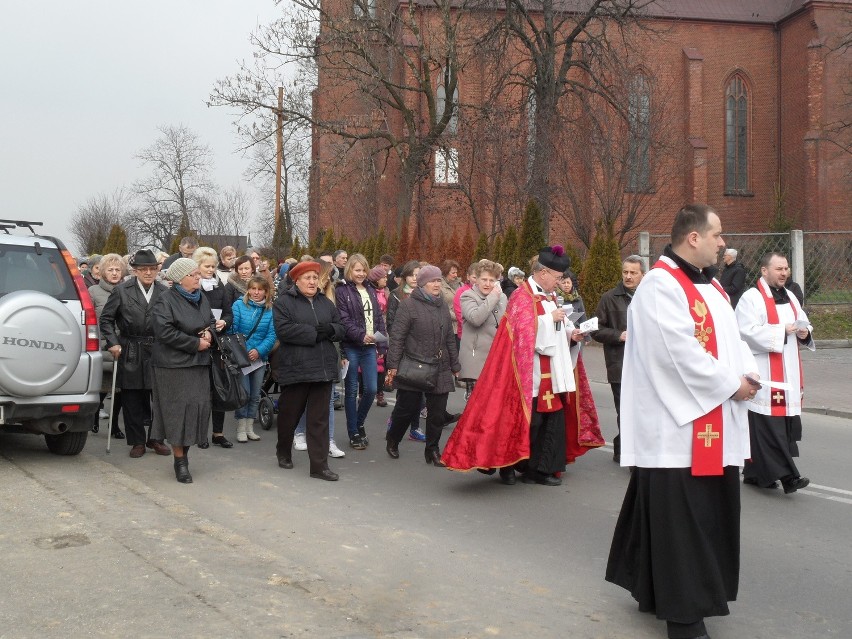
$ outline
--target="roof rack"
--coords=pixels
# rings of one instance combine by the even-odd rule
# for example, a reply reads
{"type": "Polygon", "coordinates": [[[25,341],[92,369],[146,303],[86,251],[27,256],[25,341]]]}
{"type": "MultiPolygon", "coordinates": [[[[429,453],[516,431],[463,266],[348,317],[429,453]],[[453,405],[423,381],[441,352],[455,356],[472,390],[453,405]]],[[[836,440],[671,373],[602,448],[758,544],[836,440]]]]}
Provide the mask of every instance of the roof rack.
{"type": "Polygon", "coordinates": [[[8,224],[4,224],[0,223],[0,230],[4,231],[7,235],[10,234],[8,229],[16,228],[16,225],[8,224]]]}
{"type": "Polygon", "coordinates": [[[27,227],[34,236],[36,232],[33,228],[33,226],[43,226],[42,222],[0,219],[0,228],[8,233],[8,229],[18,227],[27,227]]]}

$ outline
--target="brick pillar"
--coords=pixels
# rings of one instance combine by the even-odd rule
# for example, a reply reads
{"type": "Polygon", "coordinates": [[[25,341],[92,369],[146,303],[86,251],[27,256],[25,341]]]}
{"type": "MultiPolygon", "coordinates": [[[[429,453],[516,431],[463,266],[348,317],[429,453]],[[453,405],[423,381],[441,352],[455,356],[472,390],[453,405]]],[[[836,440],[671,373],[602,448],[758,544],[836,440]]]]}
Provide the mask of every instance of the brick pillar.
{"type": "Polygon", "coordinates": [[[707,146],[703,131],[704,116],[703,107],[703,56],[696,48],[683,48],[684,59],[685,93],[686,135],[689,142],[685,167],[686,200],[692,202],[708,202],[707,146]]]}
{"type": "Polygon", "coordinates": [[[824,178],[823,173],[824,168],[821,161],[821,141],[823,130],[823,111],[825,90],[824,83],[824,54],[822,41],[816,38],[807,45],[808,80],[807,87],[807,108],[808,128],[803,141],[805,159],[803,216],[802,223],[805,228],[822,228],[824,213],[826,209],[825,194],[820,185],[824,178]]]}

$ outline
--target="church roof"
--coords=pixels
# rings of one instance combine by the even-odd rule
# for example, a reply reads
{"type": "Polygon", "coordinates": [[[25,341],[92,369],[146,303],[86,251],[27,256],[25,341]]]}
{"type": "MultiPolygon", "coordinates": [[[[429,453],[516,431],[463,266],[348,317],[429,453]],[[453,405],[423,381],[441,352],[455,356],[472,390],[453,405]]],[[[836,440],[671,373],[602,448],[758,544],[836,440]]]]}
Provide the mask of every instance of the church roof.
{"type": "MultiPolygon", "coordinates": [[[[795,13],[802,8],[820,0],[655,0],[641,11],[651,17],[681,20],[700,20],[718,22],[731,22],[757,24],[776,24],[795,13]]],[[[562,11],[585,11],[591,0],[556,0],[556,4],[562,11]]],[[[481,2],[466,0],[450,0],[455,5],[499,8],[504,5],[504,0],[485,0],[481,2]]],[[[435,7],[435,0],[398,0],[401,5],[410,2],[426,7],[435,7]]],[[[852,0],[828,0],[832,4],[852,5],[852,0]]],[[[535,0],[527,0],[528,6],[534,10],[539,1],[535,0]]]]}

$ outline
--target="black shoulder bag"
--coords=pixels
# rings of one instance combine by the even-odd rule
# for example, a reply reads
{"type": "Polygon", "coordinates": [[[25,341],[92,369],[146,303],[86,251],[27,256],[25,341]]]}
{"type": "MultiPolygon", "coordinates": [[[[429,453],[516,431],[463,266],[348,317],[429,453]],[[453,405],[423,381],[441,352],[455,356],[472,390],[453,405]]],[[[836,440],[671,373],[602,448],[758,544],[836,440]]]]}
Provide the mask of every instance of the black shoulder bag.
{"type": "MultiPolygon", "coordinates": [[[[400,362],[397,368],[396,380],[405,385],[421,391],[430,393],[437,389],[440,363],[442,356],[442,350],[440,346],[436,356],[429,357],[403,352],[400,362]]],[[[442,320],[440,344],[443,344],[444,324],[442,320]]]]}
{"type": "Polygon", "coordinates": [[[234,362],[230,351],[223,348],[222,337],[216,334],[215,325],[211,325],[211,332],[217,348],[211,350],[212,363],[210,368],[211,372],[212,402],[213,409],[221,412],[235,410],[244,406],[248,403],[249,397],[243,385],[241,367],[234,362]]]}

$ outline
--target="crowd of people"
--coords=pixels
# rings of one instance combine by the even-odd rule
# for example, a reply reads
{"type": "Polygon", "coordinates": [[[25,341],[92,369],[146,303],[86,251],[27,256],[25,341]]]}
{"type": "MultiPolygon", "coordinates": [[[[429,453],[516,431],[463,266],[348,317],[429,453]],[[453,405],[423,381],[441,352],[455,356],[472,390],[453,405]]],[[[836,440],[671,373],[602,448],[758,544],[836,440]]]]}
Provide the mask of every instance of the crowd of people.
{"type": "MultiPolygon", "coordinates": [[[[270,263],[252,248],[241,255],[231,246],[216,251],[185,237],[174,256],[143,249],[131,256],[89,256],[85,273],[100,321],[106,369],[115,375],[111,435],[126,440],[133,459],[151,451],[173,458],[176,481],[192,483],[187,456],[192,446],[234,448],[225,433],[225,412],[213,410],[209,369],[217,334],[242,334],[250,362],[241,378],[248,400],[233,413],[238,444],[261,439],[254,429],[261,394],[273,383],[279,385],[276,455],[280,469],[295,468],[294,451],[307,451],[310,477],[336,482],[329,458],[346,456],[334,440],[335,409],[344,409],[349,448],[360,452],[370,445],[366,419],[373,407],[388,407],[386,392],[396,394],[382,437],[389,458],[399,460],[402,437],[423,443],[426,463],[438,468],[496,474],[502,484],[561,485],[566,466],[604,442],[583,359],[583,348],[593,339],[601,343],[616,412],[615,462],[632,470],[608,561],[606,579],[629,590],[644,610],[666,621],[670,638],[708,637],[703,618],[727,613],[738,584],[740,467],[747,485],[793,493],[809,484],[794,464],[802,432],[800,347],[813,348],[812,328],[796,292],[790,290],[787,257],[774,252],[762,257],[757,285],[749,289],[735,251],[727,249],[720,283],[714,267],[724,246],[719,216],[708,206],[690,204],[676,214],[670,244],[650,271],[641,257],[632,254],[622,261],[621,282],[603,295],[590,323],[567,255],[561,246],[544,247],[521,268],[483,259],[464,269],[452,259],[437,266],[412,259],[394,269],[394,259],[386,254],[373,267],[362,254],[343,251],[270,263]],[[447,412],[448,395],[464,387],[466,407],[460,415],[447,412]],[[445,426],[457,421],[445,445],[440,445],[445,426]]],[[[113,376],[106,374],[101,399],[105,398],[113,376]]]]}

